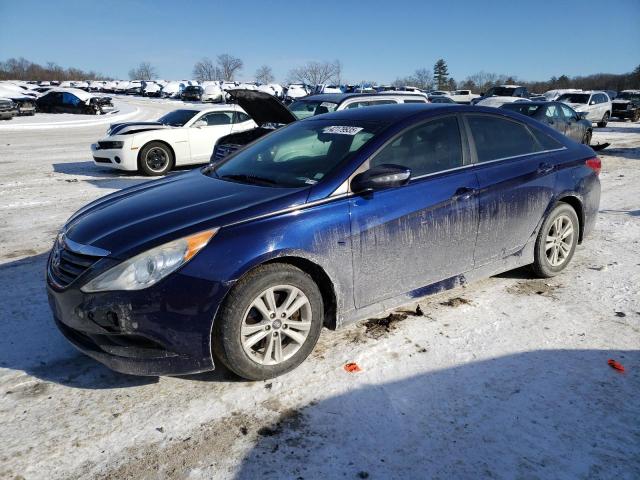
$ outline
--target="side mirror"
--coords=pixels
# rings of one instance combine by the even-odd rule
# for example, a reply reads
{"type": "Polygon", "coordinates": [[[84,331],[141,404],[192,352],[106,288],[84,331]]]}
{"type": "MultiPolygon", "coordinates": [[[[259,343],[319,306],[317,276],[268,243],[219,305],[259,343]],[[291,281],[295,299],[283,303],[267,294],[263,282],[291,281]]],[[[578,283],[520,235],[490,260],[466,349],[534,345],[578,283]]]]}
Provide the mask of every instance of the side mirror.
{"type": "Polygon", "coordinates": [[[351,182],[351,190],[355,193],[361,193],[402,186],[409,182],[411,175],[411,171],[409,168],[391,164],[384,164],[372,168],[355,176],[351,182]]]}
{"type": "Polygon", "coordinates": [[[200,119],[193,124],[193,127],[199,128],[203,127],[208,126],[208,124],[206,120],[202,119],[200,119]]]}
{"type": "Polygon", "coordinates": [[[595,105],[596,101],[595,103],[595,100],[591,100],[589,103],[589,105],[595,105]]]}

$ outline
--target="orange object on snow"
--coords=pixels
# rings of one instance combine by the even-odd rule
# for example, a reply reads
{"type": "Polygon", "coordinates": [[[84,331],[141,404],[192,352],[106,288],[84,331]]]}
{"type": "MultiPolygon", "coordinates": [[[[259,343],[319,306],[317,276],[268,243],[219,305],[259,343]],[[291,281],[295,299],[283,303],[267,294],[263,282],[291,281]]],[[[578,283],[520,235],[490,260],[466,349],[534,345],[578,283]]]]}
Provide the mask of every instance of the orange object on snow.
{"type": "Polygon", "coordinates": [[[617,370],[621,372],[624,372],[625,370],[624,366],[618,362],[612,359],[609,359],[607,363],[608,363],[608,365],[617,370]]]}
{"type": "Polygon", "coordinates": [[[358,363],[346,363],[344,367],[345,371],[349,372],[350,373],[360,372],[362,369],[356,364],[358,363]]]}

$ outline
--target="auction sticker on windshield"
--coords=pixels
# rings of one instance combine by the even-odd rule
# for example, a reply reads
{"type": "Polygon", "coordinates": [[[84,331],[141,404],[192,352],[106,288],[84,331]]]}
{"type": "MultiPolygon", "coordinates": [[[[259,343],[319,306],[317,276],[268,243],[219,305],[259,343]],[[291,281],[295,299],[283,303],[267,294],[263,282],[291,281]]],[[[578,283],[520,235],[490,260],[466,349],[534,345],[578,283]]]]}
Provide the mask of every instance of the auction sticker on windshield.
{"type": "Polygon", "coordinates": [[[338,134],[349,135],[353,136],[364,129],[362,127],[346,126],[330,126],[323,128],[323,133],[328,134],[338,134]]]}

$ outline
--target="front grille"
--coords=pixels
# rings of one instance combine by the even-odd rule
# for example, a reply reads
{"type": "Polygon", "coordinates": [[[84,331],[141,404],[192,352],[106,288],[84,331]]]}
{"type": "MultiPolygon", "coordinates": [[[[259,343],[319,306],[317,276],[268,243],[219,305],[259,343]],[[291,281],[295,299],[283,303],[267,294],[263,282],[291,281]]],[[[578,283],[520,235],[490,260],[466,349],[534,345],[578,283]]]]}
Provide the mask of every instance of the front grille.
{"type": "Polygon", "coordinates": [[[98,141],[97,143],[98,149],[118,149],[122,148],[123,142],[121,141],[98,141]]]}
{"type": "Polygon", "coordinates": [[[240,148],[240,145],[230,144],[224,144],[216,147],[214,155],[214,161],[218,161],[223,159],[240,148]]]}
{"type": "Polygon", "coordinates": [[[86,255],[76,253],[62,246],[56,241],[50,256],[49,263],[49,273],[52,281],[57,285],[64,288],[71,284],[74,281],[96,262],[100,257],[86,255]]]}
{"type": "Polygon", "coordinates": [[[612,109],[614,112],[617,111],[626,111],[627,109],[628,104],[613,104],[612,109]]]}

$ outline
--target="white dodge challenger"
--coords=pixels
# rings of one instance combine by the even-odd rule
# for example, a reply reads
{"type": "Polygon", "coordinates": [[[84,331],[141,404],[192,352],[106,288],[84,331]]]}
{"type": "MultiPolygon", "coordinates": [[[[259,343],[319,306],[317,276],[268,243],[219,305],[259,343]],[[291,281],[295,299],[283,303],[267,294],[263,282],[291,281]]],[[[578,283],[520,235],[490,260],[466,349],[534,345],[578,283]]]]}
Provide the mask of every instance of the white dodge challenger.
{"type": "Polygon", "coordinates": [[[256,124],[246,112],[236,105],[219,105],[204,109],[179,109],[166,114],[156,122],[133,122],[112,124],[105,137],[91,146],[94,163],[99,166],[131,171],[139,171],[150,176],[165,175],[175,166],[208,163],[215,144],[220,137],[233,133],[255,128],[256,124]]]}

